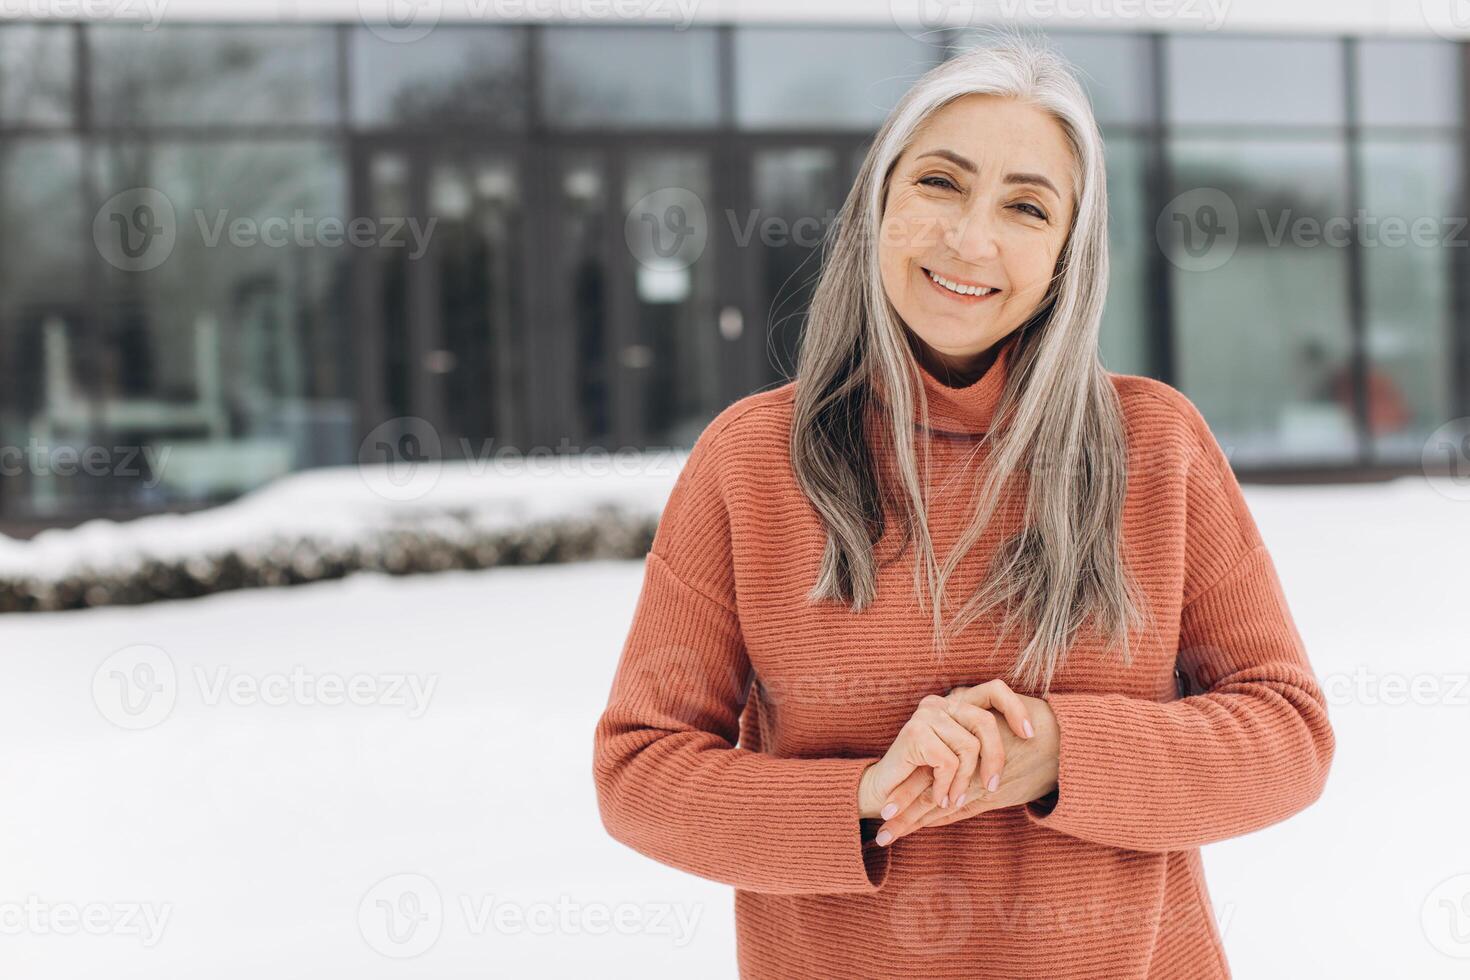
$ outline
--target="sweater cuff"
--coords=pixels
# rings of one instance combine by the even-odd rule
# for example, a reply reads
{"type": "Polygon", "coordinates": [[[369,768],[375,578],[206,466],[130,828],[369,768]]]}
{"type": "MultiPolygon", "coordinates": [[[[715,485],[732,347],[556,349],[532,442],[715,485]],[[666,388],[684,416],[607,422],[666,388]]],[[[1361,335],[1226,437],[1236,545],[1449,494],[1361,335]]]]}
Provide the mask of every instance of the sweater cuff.
{"type": "Polygon", "coordinates": [[[875,837],[882,820],[860,818],[858,807],[858,788],[865,769],[881,760],[877,756],[854,759],[836,759],[841,778],[843,806],[846,813],[841,822],[856,847],[867,883],[866,889],[861,887],[860,881],[858,891],[877,891],[886,882],[891,860],[891,848],[876,844],[875,837]]]}
{"type": "Polygon", "coordinates": [[[1023,812],[1032,824],[1075,836],[1088,837],[1093,824],[1103,815],[1095,812],[1098,803],[1108,798],[1109,787],[1106,776],[1111,764],[1105,755],[1117,733],[1108,725],[1097,726],[1090,710],[1093,699],[1088,693],[1051,693],[1046,699],[1056,719],[1059,737],[1057,787],[1049,793],[1023,805],[1023,812]]]}
{"type": "MultiPolygon", "coordinates": [[[[780,792],[779,813],[771,822],[758,821],[752,832],[772,835],[757,844],[771,865],[774,887],[790,893],[872,893],[880,889],[887,879],[891,850],[863,836],[857,793],[863,772],[880,759],[876,757],[781,758],[778,764],[795,775],[780,792]]],[[[736,808],[748,817],[767,809],[763,800],[749,799],[736,808]]]]}

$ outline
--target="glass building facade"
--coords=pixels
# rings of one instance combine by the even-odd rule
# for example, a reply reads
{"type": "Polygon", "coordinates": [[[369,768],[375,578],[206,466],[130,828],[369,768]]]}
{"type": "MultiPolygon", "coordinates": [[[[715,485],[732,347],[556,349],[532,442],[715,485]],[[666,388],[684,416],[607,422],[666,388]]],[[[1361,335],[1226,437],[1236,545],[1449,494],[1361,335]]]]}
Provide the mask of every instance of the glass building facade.
{"type": "MultiPolygon", "coordinates": [[[[0,445],[6,448],[0,519],[11,527],[206,505],[297,469],[370,459],[373,438],[429,430],[446,458],[524,450],[687,446],[721,407],[789,376],[825,232],[850,187],[873,131],[913,78],[980,38],[957,30],[934,45],[891,28],[736,25],[698,27],[444,24],[410,44],[349,24],[130,26],[32,23],[0,26],[0,445]]],[[[1470,410],[1465,216],[1467,45],[1442,40],[1084,32],[1047,35],[1082,69],[1107,141],[1112,269],[1102,348],[1109,369],[1163,378],[1196,401],[1242,473],[1300,478],[1417,469],[1429,433],[1470,410]]]]}

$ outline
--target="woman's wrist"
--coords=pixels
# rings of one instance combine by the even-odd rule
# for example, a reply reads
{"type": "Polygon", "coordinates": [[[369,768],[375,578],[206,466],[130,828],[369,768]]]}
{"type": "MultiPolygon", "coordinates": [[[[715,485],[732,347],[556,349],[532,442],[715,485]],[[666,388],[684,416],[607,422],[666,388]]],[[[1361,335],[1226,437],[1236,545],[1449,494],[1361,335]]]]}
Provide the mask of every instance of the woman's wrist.
{"type": "Polygon", "coordinates": [[[863,772],[858,787],[858,798],[857,805],[860,819],[875,819],[880,817],[882,801],[871,799],[873,793],[872,776],[877,763],[870,764],[863,772]]]}

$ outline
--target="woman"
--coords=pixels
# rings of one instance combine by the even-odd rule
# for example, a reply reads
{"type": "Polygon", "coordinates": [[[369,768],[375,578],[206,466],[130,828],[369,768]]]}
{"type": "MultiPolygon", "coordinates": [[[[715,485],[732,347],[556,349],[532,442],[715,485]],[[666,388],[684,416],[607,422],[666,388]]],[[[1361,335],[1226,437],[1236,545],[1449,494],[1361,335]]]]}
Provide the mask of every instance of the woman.
{"type": "Polygon", "coordinates": [[[607,707],[596,727],[594,772],[603,824],[615,838],[655,860],[735,887],[739,969],[743,978],[916,976],[1205,978],[1230,976],[1203,879],[1198,846],[1260,829],[1300,811],[1321,795],[1336,743],[1326,709],[1267,551],[1224,454],[1192,402],[1165,383],[1103,370],[1096,345],[1108,274],[1103,146],[1086,97],[1064,62],[1037,42],[1020,39],[973,50],[926,73],[885,120],[841,213],[812,303],[795,381],[732,404],[700,434],[662,514],[607,707]]]}

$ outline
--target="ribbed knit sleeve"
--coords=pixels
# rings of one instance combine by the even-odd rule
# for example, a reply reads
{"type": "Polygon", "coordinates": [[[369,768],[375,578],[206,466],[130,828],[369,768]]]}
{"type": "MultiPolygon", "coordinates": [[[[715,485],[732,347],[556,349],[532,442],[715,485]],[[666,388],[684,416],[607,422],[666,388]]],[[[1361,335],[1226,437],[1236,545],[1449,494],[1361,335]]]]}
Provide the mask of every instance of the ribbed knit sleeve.
{"type": "Polygon", "coordinates": [[[700,434],[664,508],[645,567],[643,582],[607,704],[594,730],[594,777],[602,823],[614,838],[652,859],[696,875],[750,891],[783,894],[876,892],[887,877],[889,851],[861,839],[857,794],[861,773],[878,758],[781,758],[737,746],[740,716],[753,680],[735,600],[729,512],[718,435],[726,420],[723,415],[700,434]]]}
{"type": "Polygon", "coordinates": [[[1323,694],[1315,679],[1276,572],[1229,463],[1198,410],[1180,395],[1192,442],[1186,496],[1185,580],[1176,664],[1193,694],[1164,703],[1112,693],[1057,692],[1047,697],[1059,724],[1060,747],[1057,791],[1023,807],[1032,823],[1100,844],[1143,851],[1168,851],[1193,847],[1248,833],[1281,821],[1314,802],[1322,793],[1336,745],[1323,694]]]}

